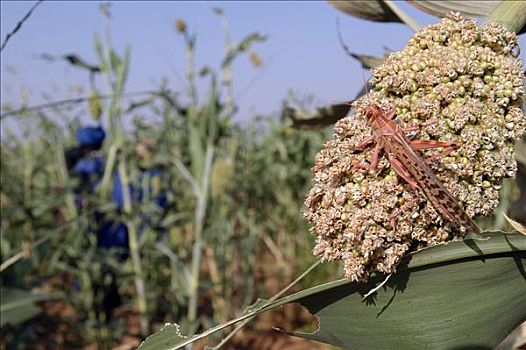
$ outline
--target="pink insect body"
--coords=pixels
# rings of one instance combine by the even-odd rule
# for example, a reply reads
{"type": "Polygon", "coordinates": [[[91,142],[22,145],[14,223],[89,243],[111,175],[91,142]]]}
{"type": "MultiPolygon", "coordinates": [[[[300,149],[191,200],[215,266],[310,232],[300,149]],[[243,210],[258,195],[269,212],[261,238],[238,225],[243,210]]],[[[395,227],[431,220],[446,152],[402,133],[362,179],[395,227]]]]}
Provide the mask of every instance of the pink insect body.
{"type": "MultiPolygon", "coordinates": [[[[365,111],[366,118],[373,131],[373,135],[367,138],[357,147],[360,151],[375,140],[376,144],[372,152],[372,159],[368,168],[375,169],[378,164],[380,150],[384,150],[394,170],[417,191],[421,191],[443,218],[477,234],[481,233],[480,229],[467,214],[457,201],[445,187],[418,152],[420,149],[444,148],[449,151],[453,149],[455,143],[424,140],[410,140],[405,133],[418,130],[418,126],[403,128],[393,119],[395,113],[393,109],[387,113],[377,106],[370,104],[365,111]]],[[[392,226],[396,228],[396,221],[397,211],[391,221],[392,226]]]]}

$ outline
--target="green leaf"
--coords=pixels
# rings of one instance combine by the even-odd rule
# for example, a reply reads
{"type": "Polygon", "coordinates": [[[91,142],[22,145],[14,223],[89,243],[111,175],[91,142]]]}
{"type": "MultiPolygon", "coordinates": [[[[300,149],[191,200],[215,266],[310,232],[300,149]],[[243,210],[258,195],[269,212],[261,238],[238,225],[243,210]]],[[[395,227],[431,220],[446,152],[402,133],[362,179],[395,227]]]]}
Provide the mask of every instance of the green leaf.
{"type": "Polygon", "coordinates": [[[202,175],[203,166],[205,157],[204,152],[203,139],[201,130],[199,127],[198,123],[194,121],[189,126],[189,148],[191,159],[192,174],[195,179],[200,179],[202,175]]]}
{"type": "Polygon", "coordinates": [[[292,302],[298,302],[305,306],[319,318],[320,330],[314,334],[292,333],[298,336],[352,349],[461,349],[490,349],[502,341],[509,332],[526,318],[526,271],[526,237],[518,233],[503,234],[486,232],[488,239],[473,239],[452,242],[425,249],[407,257],[404,266],[388,280],[385,286],[363,301],[364,295],[385,279],[379,275],[363,285],[343,279],[314,287],[257,307],[242,316],[197,335],[184,339],[172,328],[160,337],[157,333],[146,339],[139,349],[176,349],[258,314],[292,302]]]}
{"type": "Polygon", "coordinates": [[[362,65],[362,68],[367,69],[374,68],[380,65],[385,61],[386,57],[380,57],[368,55],[360,54],[350,53],[352,57],[359,61],[362,65]]]}
{"type": "Polygon", "coordinates": [[[415,31],[421,27],[421,24],[414,19],[397,6],[394,1],[386,0],[379,0],[359,1],[351,0],[343,1],[329,0],[327,2],[339,10],[352,16],[372,21],[381,22],[397,22],[406,24],[415,31]]]}
{"type": "Polygon", "coordinates": [[[502,24],[509,30],[515,32],[519,34],[526,32],[526,2],[522,1],[501,1],[488,16],[488,21],[495,21],[502,24]]]}
{"type": "Polygon", "coordinates": [[[514,181],[513,196],[510,196],[510,202],[506,213],[514,220],[520,224],[526,226],[526,213],[525,209],[526,205],[526,136],[523,136],[522,139],[515,143],[515,157],[517,161],[517,171],[514,181]]]}
{"type": "Polygon", "coordinates": [[[107,72],[109,69],[107,62],[105,58],[104,51],[100,38],[98,34],[94,34],[94,44],[99,62],[101,69],[102,72],[107,72]]]}
{"type": "Polygon", "coordinates": [[[110,63],[113,71],[117,74],[121,68],[122,64],[122,60],[116,52],[112,49],[110,51],[110,63]]]}
{"type": "Polygon", "coordinates": [[[386,5],[384,1],[379,0],[365,1],[345,1],[329,0],[328,3],[339,10],[352,16],[367,20],[381,22],[398,22],[403,23],[403,21],[386,5]]]}
{"type": "Polygon", "coordinates": [[[378,277],[365,284],[360,284],[337,281],[303,292],[304,296],[294,298],[319,318],[319,332],[310,334],[294,333],[298,336],[356,350],[363,349],[490,349],[495,347],[522,321],[526,319],[526,237],[519,234],[508,235],[496,234],[486,241],[460,241],[424,250],[414,255],[407,269],[402,269],[390,278],[384,287],[362,303],[363,295],[384,278],[378,277]]]}
{"type": "Polygon", "coordinates": [[[167,323],[159,331],[152,335],[148,337],[146,341],[138,348],[141,349],[155,349],[159,350],[168,349],[175,349],[178,343],[186,338],[185,336],[181,335],[179,326],[177,324],[173,324],[167,323]]]}
{"type": "Polygon", "coordinates": [[[120,94],[123,90],[128,74],[131,50],[130,46],[127,46],[125,50],[123,59],[118,61],[120,62],[119,63],[116,69],[117,83],[117,85],[116,92],[120,94]]]}
{"type": "Polygon", "coordinates": [[[35,302],[52,299],[54,297],[46,293],[34,294],[23,290],[12,288],[1,288],[0,291],[1,298],[0,309],[0,328],[7,324],[15,325],[32,318],[41,312],[41,309],[35,305],[35,302]]]}
{"type": "Polygon", "coordinates": [[[220,331],[226,328],[263,312],[284,304],[277,304],[279,302],[269,303],[262,299],[258,299],[255,303],[248,308],[246,313],[239,317],[205,331],[199,334],[187,337],[180,334],[180,325],[167,323],[161,330],[146,338],[146,340],[139,346],[138,350],[172,350],[179,349],[198,340],[220,331]]]}
{"type": "Polygon", "coordinates": [[[283,113],[292,120],[294,128],[303,129],[314,129],[324,127],[333,124],[340,119],[346,117],[351,107],[350,101],[346,103],[342,103],[325,106],[317,109],[312,115],[306,116],[296,109],[291,107],[285,107],[283,113]]]}
{"type": "Polygon", "coordinates": [[[525,134],[522,138],[515,143],[515,156],[517,161],[522,164],[526,166],[526,136],[525,134]]]}
{"type": "Polygon", "coordinates": [[[428,14],[439,17],[444,17],[452,11],[455,12],[459,12],[465,17],[471,19],[488,16],[501,1],[474,1],[452,0],[425,0],[423,1],[408,1],[408,3],[428,14]]]}
{"type": "Polygon", "coordinates": [[[221,65],[223,67],[230,65],[235,58],[241,53],[248,51],[255,42],[263,42],[268,38],[256,32],[248,35],[242,40],[229,50],[221,65]]]}

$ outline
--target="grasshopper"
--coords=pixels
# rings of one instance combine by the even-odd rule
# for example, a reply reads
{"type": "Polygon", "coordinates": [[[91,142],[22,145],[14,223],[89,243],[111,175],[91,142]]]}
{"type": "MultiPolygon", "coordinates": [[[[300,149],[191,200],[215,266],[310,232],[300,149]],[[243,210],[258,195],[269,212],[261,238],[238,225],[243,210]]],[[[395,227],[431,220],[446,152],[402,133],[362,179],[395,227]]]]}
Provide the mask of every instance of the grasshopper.
{"type": "MultiPolygon", "coordinates": [[[[365,109],[365,114],[367,121],[372,128],[373,134],[365,139],[358,145],[357,149],[363,151],[371,142],[376,142],[369,165],[358,165],[363,168],[374,169],[378,166],[380,150],[384,150],[393,168],[412,188],[423,193],[442,217],[479,235],[480,229],[467,214],[457,201],[438,178],[418,152],[423,149],[442,148],[451,150],[455,146],[455,142],[443,142],[427,140],[410,140],[404,133],[419,130],[418,125],[404,128],[393,119],[395,111],[384,112],[381,108],[373,104],[369,104],[365,109]]],[[[397,210],[391,218],[391,226],[396,230],[396,220],[401,210],[397,210]]]]}

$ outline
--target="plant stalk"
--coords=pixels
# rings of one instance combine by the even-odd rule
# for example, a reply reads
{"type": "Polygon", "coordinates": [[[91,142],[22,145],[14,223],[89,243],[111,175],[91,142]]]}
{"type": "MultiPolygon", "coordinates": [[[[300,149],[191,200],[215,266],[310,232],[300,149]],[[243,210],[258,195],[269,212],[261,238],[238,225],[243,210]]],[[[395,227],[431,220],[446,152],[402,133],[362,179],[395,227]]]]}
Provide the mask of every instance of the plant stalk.
{"type": "Polygon", "coordinates": [[[123,156],[120,160],[118,168],[122,188],[123,198],[123,208],[126,218],[125,223],[128,229],[130,255],[132,260],[132,264],[134,273],[134,282],[137,294],[138,308],[140,315],[141,334],[147,334],[149,329],[149,321],[147,317],[147,304],[145,292],[144,276],[139,249],[138,234],[136,225],[132,218],[132,207],[129,186],[129,180],[126,168],[126,162],[123,156]]]}
{"type": "MultiPolygon", "coordinates": [[[[221,71],[222,75],[222,82],[226,90],[225,105],[226,114],[229,118],[233,115],[234,108],[233,77],[232,64],[231,60],[223,66],[221,71]]],[[[225,16],[221,13],[219,14],[222,23],[224,35],[224,52],[226,58],[232,49],[232,45],[229,24],[225,16]]]]}
{"type": "Polygon", "coordinates": [[[195,58],[194,54],[195,38],[192,38],[191,35],[186,32],[185,31],[184,35],[186,47],[186,75],[188,82],[188,92],[190,100],[190,104],[196,107],[198,102],[197,93],[195,82],[195,58]]]}
{"type": "Polygon", "coordinates": [[[189,294],[190,296],[188,312],[188,320],[191,322],[197,320],[197,309],[200,268],[202,255],[202,247],[203,243],[202,234],[204,225],[204,221],[207,207],[209,182],[214,153],[214,147],[212,143],[208,142],[206,152],[205,163],[200,184],[200,191],[196,193],[197,201],[194,218],[195,235],[193,249],[191,268],[192,282],[191,280],[189,294]]]}
{"type": "MultiPolygon", "coordinates": [[[[69,184],[70,177],[66,166],[65,157],[65,153],[63,145],[61,140],[57,142],[57,147],[55,156],[58,165],[57,169],[58,175],[59,180],[61,184],[69,184]]],[[[67,185],[68,190],[65,196],[65,202],[68,214],[66,220],[70,221],[74,219],[78,216],[78,211],[75,203],[75,199],[74,195],[67,185]]]]}

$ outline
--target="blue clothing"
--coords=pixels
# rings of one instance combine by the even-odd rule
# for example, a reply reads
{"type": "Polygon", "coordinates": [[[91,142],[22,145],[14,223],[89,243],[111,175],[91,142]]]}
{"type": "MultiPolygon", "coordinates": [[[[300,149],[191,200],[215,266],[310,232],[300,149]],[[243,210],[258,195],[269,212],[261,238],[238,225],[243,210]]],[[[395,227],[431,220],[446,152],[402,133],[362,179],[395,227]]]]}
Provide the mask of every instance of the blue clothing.
{"type": "MultiPolygon", "coordinates": [[[[130,184],[129,189],[130,199],[132,203],[139,203],[146,199],[152,200],[157,205],[164,210],[168,207],[168,201],[166,192],[155,189],[152,183],[153,178],[162,178],[162,172],[157,169],[148,169],[141,173],[136,184],[130,184]],[[145,190],[151,195],[145,198],[145,190]],[[146,181],[146,188],[143,188],[143,181],[146,181]]],[[[105,220],[104,215],[100,213],[96,215],[97,222],[100,222],[97,232],[97,246],[104,248],[120,248],[129,249],[129,244],[128,229],[125,224],[116,220],[105,220]]],[[[101,155],[86,157],[78,161],[74,168],[74,172],[80,176],[82,182],[86,186],[89,193],[93,193],[101,181],[105,167],[105,161],[101,155]]],[[[124,208],[124,199],[123,188],[118,171],[113,175],[113,186],[111,190],[111,197],[119,212],[124,208]]],[[[144,225],[150,224],[147,218],[144,218],[144,225]]]]}
{"type": "Polygon", "coordinates": [[[128,249],[129,245],[128,229],[125,224],[113,221],[109,221],[102,224],[97,236],[97,246],[104,248],[121,248],[128,249]]]}
{"type": "Polygon", "coordinates": [[[101,177],[104,171],[105,164],[104,160],[102,156],[95,156],[93,157],[88,157],[80,160],[75,166],[74,170],[77,174],[82,175],[88,175],[95,174],[101,177]]]}
{"type": "Polygon", "coordinates": [[[74,171],[76,174],[80,176],[83,185],[87,187],[90,193],[94,192],[96,187],[99,183],[102,178],[104,172],[105,166],[105,162],[104,158],[100,155],[95,155],[86,157],[80,160],[75,164],[74,171]]]}
{"type": "Polygon", "coordinates": [[[99,126],[100,127],[83,127],[78,129],[76,133],[76,138],[80,145],[83,146],[100,147],[105,138],[105,133],[103,129],[99,126]]]}
{"type": "MultiPolygon", "coordinates": [[[[143,190],[146,190],[150,195],[150,199],[162,209],[166,209],[168,206],[168,199],[165,191],[157,191],[153,188],[152,181],[155,178],[162,178],[162,172],[157,169],[147,169],[139,175],[137,183],[129,185],[129,192],[132,203],[139,203],[144,201],[145,194],[143,190]],[[149,188],[143,189],[142,184],[146,179],[149,188]]],[[[119,209],[122,209],[124,205],[124,198],[123,189],[121,181],[121,178],[118,173],[114,173],[114,185],[112,189],[112,199],[119,209]]]]}

